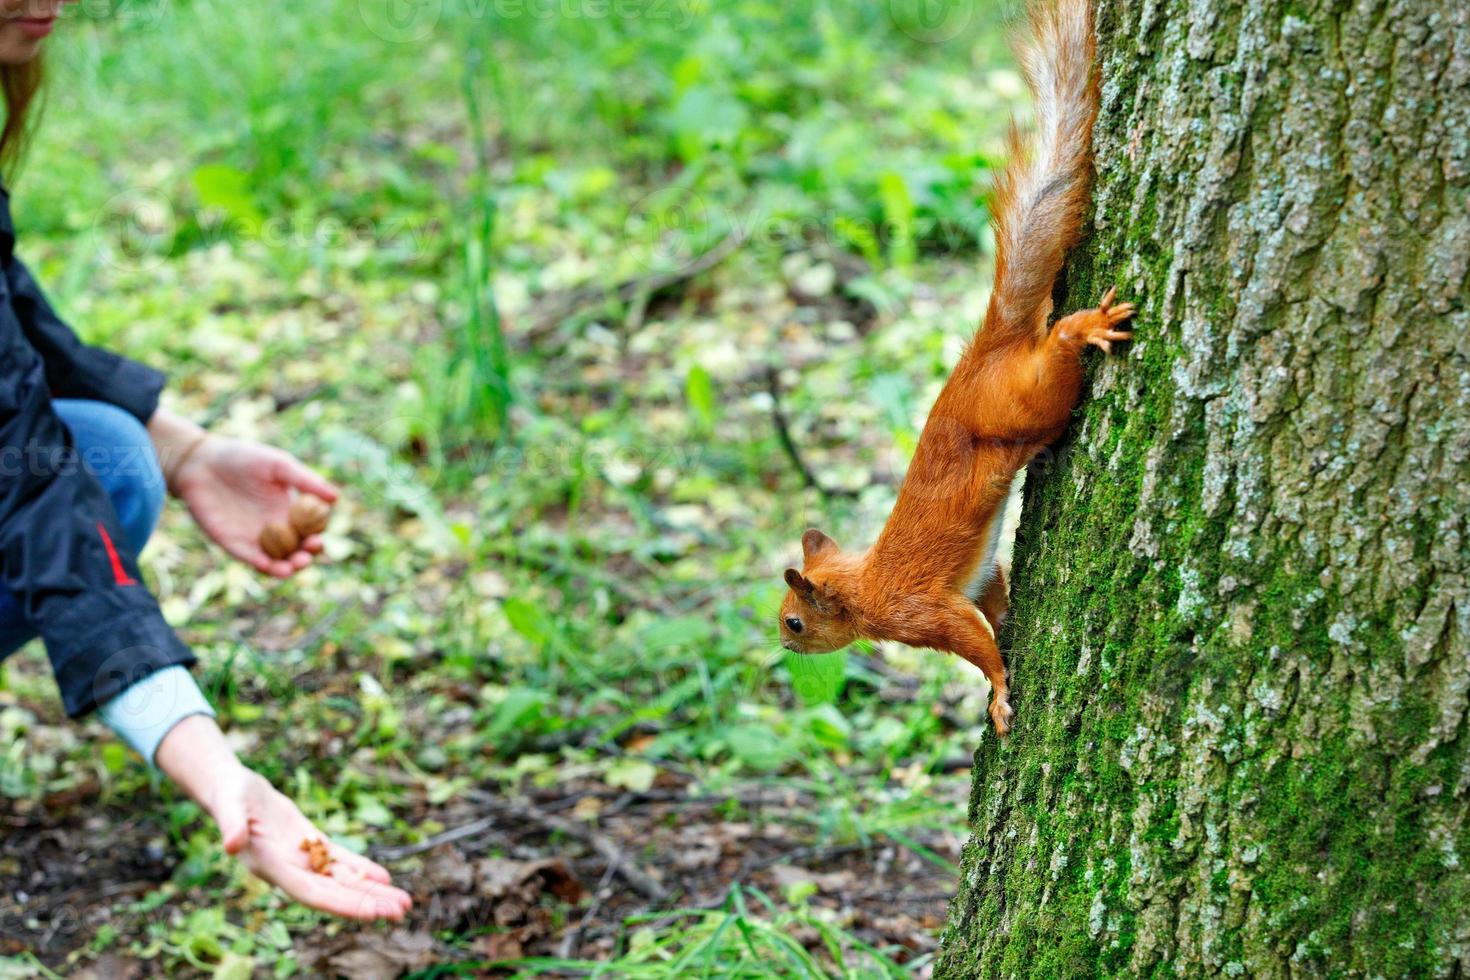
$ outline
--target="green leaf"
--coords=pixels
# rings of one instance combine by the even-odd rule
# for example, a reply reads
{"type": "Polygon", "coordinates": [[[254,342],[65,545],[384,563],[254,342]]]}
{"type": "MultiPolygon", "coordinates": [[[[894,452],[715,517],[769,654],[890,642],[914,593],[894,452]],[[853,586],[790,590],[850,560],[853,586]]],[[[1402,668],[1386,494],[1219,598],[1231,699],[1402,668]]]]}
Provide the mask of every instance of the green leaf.
{"type": "Polygon", "coordinates": [[[788,882],[783,889],[783,894],[787,904],[794,906],[801,906],[819,890],[813,881],[803,880],[788,882]]]}
{"type": "Polygon", "coordinates": [[[851,725],[834,704],[820,704],[810,710],[807,716],[808,728],[817,740],[830,749],[838,749],[845,748],[851,735],[851,725]]]}
{"type": "Polygon", "coordinates": [[[830,703],[836,700],[845,685],[846,676],[847,654],[844,649],[830,654],[805,654],[789,652],[784,655],[783,661],[791,677],[793,689],[804,704],[813,705],[830,703]]]}
{"type": "MultiPolygon", "coordinates": [[[[98,926],[97,930],[93,937],[90,947],[94,952],[100,952],[108,948],[117,941],[119,934],[117,929],[113,924],[105,922],[98,926]]],[[[0,976],[5,975],[0,970],[0,976]]],[[[0,963],[5,962],[0,959],[0,963]]]]}
{"type": "Polygon", "coordinates": [[[897,173],[890,171],[880,175],[878,182],[879,195],[883,210],[885,222],[890,233],[889,260],[892,265],[899,268],[911,267],[916,258],[915,229],[916,206],[903,177],[897,173]]]}
{"type": "Polygon", "coordinates": [[[232,702],[229,707],[230,718],[234,721],[248,724],[258,721],[264,714],[264,710],[260,705],[244,702],[232,702]]]}
{"type": "Polygon", "coordinates": [[[192,182],[202,204],[206,207],[221,209],[233,219],[257,227],[263,220],[252,193],[250,173],[222,164],[207,164],[194,169],[192,176],[192,182]]]}
{"type": "Polygon", "coordinates": [[[431,804],[441,805],[455,798],[465,789],[472,785],[472,780],[466,777],[461,777],[453,779],[437,781],[430,784],[426,793],[426,797],[431,804]]]}
{"type": "Polygon", "coordinates": [[[234,952],[226,952],[212,973],[213,980],[250,980],[254,973],[255,961],[253,957],[247,956],[234,952]]]}
{"type": "Polygon", "coordinates": [[[539,646],[544,646],[556,635],[543,611],[531,601],[515,596],[505,598],[502,608],[513,629],[528,641],[539,646]]]}
{"type": "Polygon", "coordinates": [[[793,757],[795,749],[769,728],[759,725],[748,724],[731,727],[724,735],[726,742],[734,756],[744,764],[756,769],[767,771],[778,769],[793,757]]]}
{"type": "Polygon", "coordinates": [[[650,789],[658,773],[657,767],[647,761],[631,758],[617,759],[609,768],[604,777],[604,781],[610,786],[625,788],[637,792],[645,792],[650,789]]]}
{"type": "Polygon", "coordinates": [[[289,930],[286,925],[278,920],[273,920],[266,923],[262,931],[262,937],[276,949],[285,950],[292,948],[293,942],[289,930]]]}
{"type": "Polygon", "coordinates": [[[486,737],[492,741],[504,738],[514,732],[537,727],[544,707],[549,701],[549,695],[543,691],[527,688],[514,688],[507,692],[496,708],[490,724],[486,730],[486,737]]]}
{"type": "Polygon", "coordinates": [[[833,221],[833,229],[836,234],[861,253],[870,266],[877,269],[882,267],[883,262],[877,236],[870,225],[859,222],[845,215],[839,215],[833,221]]]}
{"type": "Polygon", "coordinates": [[[717,409],[715,391],[711,376],[703,367],[696,365],[690,369],[686,382],[686,395],[689,406],[699,428],[706,430],[711,429],[716,419],[717,409]]]}
{"type": "Polygon", "coordinates": [[[355,818],[364,823],[377,827],[386,827],[392,824],[394,818],[392,812],[375,796],[359,794],[355,800],[354,814],[355,818]]]}
{"type": "Polygon", "coordinates": [[[639,632],[639,644],[649,650],[664,650],[672,648],[691,649],[706,646],[714,636],[714,628],[704,617],[688,616],[656,620],[639,632]]]}
{"type": "Polygon", "coordinates": [[[106,770],[110,773],[115,774],[122,771],[127,763],[127,750],[121,743],[109,742],[103,745],[101,751],[101,759],[106,770]]]}
{"type": "Polygon", "coordinates": [[[668,115],[666,124],[674,136],[681,157],[688,161],[699,159],[713,146],[734,144],[747,123],[749,115],[743,103],[727,94],[702,85],[696,84],[684,90],[668,115]]]}

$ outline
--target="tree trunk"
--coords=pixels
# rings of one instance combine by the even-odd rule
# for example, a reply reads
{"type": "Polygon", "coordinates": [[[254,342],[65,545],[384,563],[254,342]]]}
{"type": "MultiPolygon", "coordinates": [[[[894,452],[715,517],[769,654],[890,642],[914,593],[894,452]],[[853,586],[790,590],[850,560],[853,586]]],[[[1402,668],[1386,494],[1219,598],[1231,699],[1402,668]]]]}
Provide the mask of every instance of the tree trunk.
{"type": "Polygon", "coordinates": [[[1466,516],[1470,506],[1470,5],[1460,0],[1109,0],[1098,5],[1104,105],[1096,133],[1095,230],[1069,266],[1067,309],[1092,304],[1109,282],[1141,306],[1135,342],[1094,372],[1091,392],[1065,442],[1032,471],[1016,552],[1012,622],[1005,639],[1018,725],[1008,744],[988,739],[976,754],[969,843],[936,977],[1107,974],[1267,976],[1329,975],[1470,977],[1470,602],[1466,516]]]}

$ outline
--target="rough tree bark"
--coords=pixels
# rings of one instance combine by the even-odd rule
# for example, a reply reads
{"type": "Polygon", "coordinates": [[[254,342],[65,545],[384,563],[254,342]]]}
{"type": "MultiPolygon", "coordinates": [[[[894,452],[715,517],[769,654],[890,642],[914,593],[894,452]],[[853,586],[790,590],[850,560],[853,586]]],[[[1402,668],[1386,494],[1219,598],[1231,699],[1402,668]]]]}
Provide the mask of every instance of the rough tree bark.
{"type": "Polygon", "coordinates": [[[1470,286],[1470,5],[1460,0],[1109,0],[1098,5],[1104,105],[1098,125],[1094,233],[1069,266],[1066,308],[1091,304],[1110,281],[1142,306],[1132,347],[1098,368],[1071,435],[1032,475],[1017,548],[1008,654],[1018,726],[1007,745],[988,739],[976,755],[969,844],[935,976],[1209,975],[1470,976],[1470,592],[1470,286]]]}

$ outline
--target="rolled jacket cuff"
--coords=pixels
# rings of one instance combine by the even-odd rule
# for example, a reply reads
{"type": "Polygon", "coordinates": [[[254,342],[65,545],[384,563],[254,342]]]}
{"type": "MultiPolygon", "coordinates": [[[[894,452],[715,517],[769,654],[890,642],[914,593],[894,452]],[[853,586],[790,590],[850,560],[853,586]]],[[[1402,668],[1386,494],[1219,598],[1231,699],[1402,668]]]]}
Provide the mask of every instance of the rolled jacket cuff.
{"type": "Polygon", "coordinates": [[[187,669],[181,666],[170,666],[152,673],[135,683],[100,707],[99,716],[119,737],[137,751],[150,766],[154,765],[154,756],[163,739],[176,724],[188,717],[199,714],[215,717],[215,712],[187,669]]]}
{"type": "Polygon", "coordinates": [[[116,355],[114,372],[108,382],[98,387],[104,399],[130,413],[146,426],[157,409],[166,378],[160,371],[134,361],[116,355]]]}

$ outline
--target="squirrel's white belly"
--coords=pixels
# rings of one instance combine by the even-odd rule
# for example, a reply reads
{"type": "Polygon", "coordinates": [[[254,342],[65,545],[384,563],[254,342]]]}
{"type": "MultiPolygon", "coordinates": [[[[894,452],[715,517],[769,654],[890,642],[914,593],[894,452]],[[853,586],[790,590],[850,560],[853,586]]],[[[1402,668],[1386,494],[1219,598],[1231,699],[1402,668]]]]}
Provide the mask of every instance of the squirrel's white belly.
{"type": "Polygon", "coordinates": [[[994,577],[997,555],[1002,545],[1006,544],[1007,564],[1009,564],[1009,545],[1014,535],[1014,526],[1019,515],[1020,497],[1025,473],[1022,469],[1013,481],[1009,498],[1005,506],[1000,509],[984,532],[980,559],[972,572],[964,591],[971,602],[979,602],[994,577]]]}
{"type": "Polygon", "coordinates": [[[994,576],[995,564],[995,556],[1001,536],[1002,515],[998,513],[986,530],[981,557],[970,577],[965,589],[966,596],[973,602],[978,602],[985,592],[994,576]]]}

